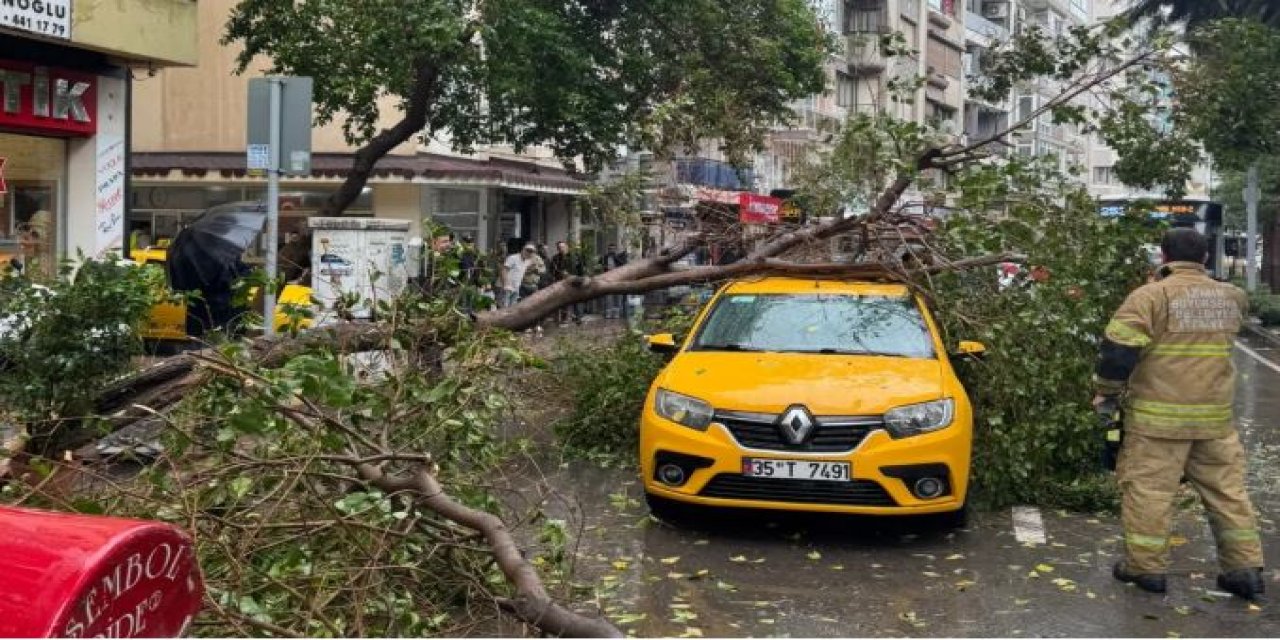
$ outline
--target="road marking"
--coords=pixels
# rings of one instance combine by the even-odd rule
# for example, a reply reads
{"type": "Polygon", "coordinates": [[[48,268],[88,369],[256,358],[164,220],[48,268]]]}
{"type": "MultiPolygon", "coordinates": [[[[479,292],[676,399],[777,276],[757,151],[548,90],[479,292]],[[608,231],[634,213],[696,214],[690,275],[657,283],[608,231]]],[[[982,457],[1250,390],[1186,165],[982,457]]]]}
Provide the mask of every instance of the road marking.
{"type": "Polygon", "coordinates": [[[1237,340],[1235,342],[1235,346],[1243,352],[1274,371],[1280,374],[1280,365],[1277,364],[1265,358],[1257,352],[1245,345],[1241,341],[1237,340]]]}
{"type": "Polygon", "coordinates": [[[1012,508],[1012,516],[1015,538],[1019,543],[1046,544],[1046,536],[1043,521],[1039,509],[1034,507],[1018,506],[1012,508]]]}

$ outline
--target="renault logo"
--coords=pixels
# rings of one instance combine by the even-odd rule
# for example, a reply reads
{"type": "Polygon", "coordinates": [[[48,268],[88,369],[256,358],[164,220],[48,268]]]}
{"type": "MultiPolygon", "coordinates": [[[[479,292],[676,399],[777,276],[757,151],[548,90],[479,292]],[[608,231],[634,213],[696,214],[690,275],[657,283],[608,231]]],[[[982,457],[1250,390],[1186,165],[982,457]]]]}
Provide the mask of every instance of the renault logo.
{"type": "Polygon", "coordinates": [[[797,445],[803,443],[811,433],[815,424],[814,420],[807,410],[802,405],[795,405],[786,410],[779,419],[778,424],[784,437],[792,444],[797,445]]]}

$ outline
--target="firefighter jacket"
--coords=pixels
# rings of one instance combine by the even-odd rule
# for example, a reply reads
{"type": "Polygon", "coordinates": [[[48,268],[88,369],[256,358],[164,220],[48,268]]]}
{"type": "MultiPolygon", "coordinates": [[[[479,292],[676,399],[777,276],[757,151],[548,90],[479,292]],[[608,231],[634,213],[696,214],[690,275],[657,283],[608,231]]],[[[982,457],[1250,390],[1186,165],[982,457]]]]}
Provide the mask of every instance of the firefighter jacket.
{"type": "Polygon", "coordinates": [[[1234,430],[1233,409],[1235,370],[1231,356],[1232,344],[1248,307],[1247,295],[1237,287],[1210,279],[1202,265],[1185,261],[1166,264],[1167,276],[1132,292],[1107,326],[1097,380],[1099,392],[1106,396],[1124,392],[1125,430],[1145,436],[1170,439],[1207,439],[1229,436],[1234,430]]]}

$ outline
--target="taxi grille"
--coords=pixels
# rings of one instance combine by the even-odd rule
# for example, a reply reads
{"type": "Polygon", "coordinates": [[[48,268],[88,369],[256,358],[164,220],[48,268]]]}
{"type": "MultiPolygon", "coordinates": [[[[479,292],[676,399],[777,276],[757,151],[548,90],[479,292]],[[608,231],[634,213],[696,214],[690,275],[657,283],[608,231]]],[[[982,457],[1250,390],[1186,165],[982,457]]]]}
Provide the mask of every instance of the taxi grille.
{"type": "Polygon", "coordinates": [[[882,418],[871,416],[838,416],[816,417],[812,434],[804,442],[797,444],[790,443],[783,435],[782,429],[778,426],[774,415],[721,411],[716,414],[714,421],[724,426],[741,446],[753,449],[818,453],[834,453],[851,451],[857,447],[870,432],[884,427],[882,418]]]}
{"type": "Polygon", "coordinates": [[[862,506],[897,506],[896,502],[879,483],[869,480],[837,481],[825,481],[790,479],[758,478],[728,473],[722,473],[715,476],[698,494],[704,497],[796,503],[827,504],[862,506]]]}

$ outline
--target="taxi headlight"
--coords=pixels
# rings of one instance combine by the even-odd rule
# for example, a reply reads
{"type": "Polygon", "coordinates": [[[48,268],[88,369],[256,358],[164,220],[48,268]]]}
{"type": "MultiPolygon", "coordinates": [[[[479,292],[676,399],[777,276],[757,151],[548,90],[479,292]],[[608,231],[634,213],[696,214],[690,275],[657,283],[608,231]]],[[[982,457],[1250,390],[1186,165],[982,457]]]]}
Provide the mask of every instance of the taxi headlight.
{"type": "Polygon", "coordinates": [[[954,416],[954,401],[949,398],[941,400],[897,407],[886,412],[884,418],[886,428],[894,438],[902,438],[939,430],[951,424],[954,416]]]}
{"type": "Polygon", "coordinates": [[[710,404],[696,398],[661,389],[656,392],[655,403],[655,411],[659,416],[687,427],[699,430],[705,430],[712,421],[713,409],[710,404]]]}

